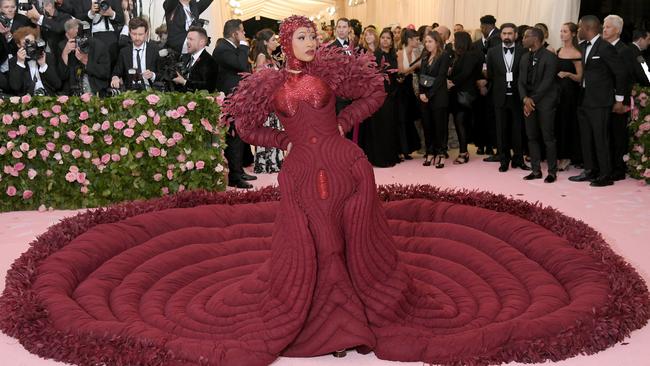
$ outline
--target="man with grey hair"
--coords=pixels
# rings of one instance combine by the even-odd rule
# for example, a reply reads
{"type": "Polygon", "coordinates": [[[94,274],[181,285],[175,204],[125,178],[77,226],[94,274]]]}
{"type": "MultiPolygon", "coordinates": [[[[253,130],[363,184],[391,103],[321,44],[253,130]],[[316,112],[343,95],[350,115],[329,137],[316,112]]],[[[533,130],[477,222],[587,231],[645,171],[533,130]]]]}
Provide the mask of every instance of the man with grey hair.
{"type": "MultiPolygon", "coordinates": [[[[611,14],[604,19],[603,30],[603,39],[613,45],[625,66],[625,87],[622,93],[625,97],[624,104],[629,105],[631,92],[634,78],[635,58],[631,48],[624,44],[620,39],[624,24],[623,20],[620,16],[611,14]]],[[[630,115],[629,111],[623,114],[612,112],[610,127],[610,153],[612,160],[612,180],[616,181],[625,179],[626,165],[622,157],[629,151],[628,146],[629,139],[627,126],[630,115]]]]}
{"type": "Polygon", "coordinates": [[[42,0],[42,10],[34,6],[24,14],[30,19],[33,24],[40,26],[41,34],[41,38],[46,42],[47,50],[48,51],[58,56],[63,49],[59,47],[59,43],[65,39],[64,33],[64,23],[73,17],[69,14],[58,10],[55,3],[55,0],[42,0]]]}
{"type": "Polygon", "coordinates": [[[447,26],[441,25],[437,27],[433,30],[439,33],[444,43],[444,50],[448,52],[451,56],[453,49],[453,48],[452,44],[450,40],[451,36],[451,32],[449,28],[447,26]]]}

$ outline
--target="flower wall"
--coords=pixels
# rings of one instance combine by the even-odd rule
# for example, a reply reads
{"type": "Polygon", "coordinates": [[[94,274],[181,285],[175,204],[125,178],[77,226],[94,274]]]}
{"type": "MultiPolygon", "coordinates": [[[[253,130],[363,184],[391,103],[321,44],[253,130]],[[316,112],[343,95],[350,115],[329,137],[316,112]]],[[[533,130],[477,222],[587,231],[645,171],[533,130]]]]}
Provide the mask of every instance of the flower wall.
{"type": "Polygon", "coordinates": [[[226,128],[220,124],[220,107],[223,97],[204,93],[161,93],[157,94],[130,92],[110,98],[99,98],[87,94],[80,97],[14,97],[0,102],[0,211],[9,211],[31,209],[66,209],[103,206],[119,201],[150,198],[190,189],[224,190],[226,183],[224,175],[225,165],[223,153],[226,128]]]}
{"type": "Polygon", "coordinates": [[[630,126],[631,134],[632,132],[631,151],[623,157],[627,162],[629,175],[637,179],[644,179],[647,184],[650,184],[650,100],[650,88],[644,88],[638,87],[633,92],[634,102],[632,112],[632,120],[630,126]]]}

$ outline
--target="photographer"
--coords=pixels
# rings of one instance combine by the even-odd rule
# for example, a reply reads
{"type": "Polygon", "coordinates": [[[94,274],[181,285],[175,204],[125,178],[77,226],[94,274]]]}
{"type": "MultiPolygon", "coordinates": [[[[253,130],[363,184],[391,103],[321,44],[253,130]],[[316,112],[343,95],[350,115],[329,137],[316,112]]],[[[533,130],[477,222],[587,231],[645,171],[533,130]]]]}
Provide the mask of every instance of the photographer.
{"type": "Polygon", "coordinates": [[[8,71],[8,59],[16,54],[18,48],[15,42],[14,43],[12,33],[23,26],[30,26],[35,27],[26,16],[17,13],[17,5],[15,0],[0,0],[0,72],[4,73],[8,71]]]}
{"type": "Polygon", "coordinates": [[[102,42],[107,47],[110,58],[111,67],[113,67],[117,59],[118,51],[118,39],[120,31],[124,25],[124,12],[122,8],[121,0],[83,0],[82,4],[85,16],[80,19],[89,21],[92,26],[92,36],[102,42]]]}
{"type": "Polygon", "coordinates": [[[95,94],[105,91],[109,86],[109,81],[111,76],[110,59],[106,46],[100,41],[90,36],[90,26],[86,23],[87,30],[79,20],[74,18],[67,21],[64,25],[65,33],[67,40],[62,46],[63,49],[59,66],[61,78],[63,82],[63,91],[69,94],[78,95],[88,92],[95,94]]]}
{"type": "Polygon", "coordinates": [[[40,26],[41,35],[48,48],[48,51],[58,56],[62,50],[58,48],[60,42],[65,39],[64,32],[64,22],[73,17],[69,14],[58,10],[55,5],[55,0],[42,0],[42,12],[35,6],[33,6],[26,11],[25,15],[31,20],[33,24],[40,26]]]}
{"type": "Polygon", "coordinates": [[[189,52],[186,38],[190,28],[194,25],[199,25],[195,22],[199,19],[200,14],[204,12],[211,4],[213,0],[203,0],[199,1],[191,0],[165,0],[163,5],[168,32],[167,46],[182,54],[189,52]]]}
{"type": "Polygon", "coordinates": [[[141,18],[137,17],[130,20],[128,25],[131,44],[121,49],[116,65],[113,71],[113,76],[111,82],[111,88],[118,89],[124,85],[126,89],[139,89],[142,87],[149,89],[156,78],[157,66],[159,61],[158,48],[145,40],[149,38],[149,27],[147,22],[141,18]],[[135,70],[135,74],[130,74],[128,70],[135,70]]]}
{"type": "Polygon", "coordinates": [[[180,86],[186,91],[206,90],[209,92],[214,92],[216,87],[216,81],[218,66],[216,62],[207,51],[208,39],[207,32],[202,27],[191,27],[187,35],[187,42],[188,54],[184,56],[185,69],[189,71],[187,76],[177,72],[177,77],[173,79],[173,82],[180,86]]]}
{"type": "Polygon", "coordinates": [[[28,94],[33,95],[55,95],[62,85],[55,66],[50,67],[49,65],[54,65],[54,59],[51,54],[45,52],[45,42],[39,39],[40,35],[38,30],[30,27],[20,27],[13,35],[15,41],[19,47],[15,58],[12,58],[9,63],[9,80],[10,88],[15,92],[20,95],[28,94]]]}

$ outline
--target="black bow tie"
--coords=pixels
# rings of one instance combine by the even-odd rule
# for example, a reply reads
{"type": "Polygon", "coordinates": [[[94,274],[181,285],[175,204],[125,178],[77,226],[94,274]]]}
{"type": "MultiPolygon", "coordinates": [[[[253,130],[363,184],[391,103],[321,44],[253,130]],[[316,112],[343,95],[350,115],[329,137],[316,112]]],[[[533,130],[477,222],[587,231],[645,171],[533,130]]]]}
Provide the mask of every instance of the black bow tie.
{"type": "Polygon", "coordinates": [[[349,45],[349,41],[347,40],[343,42],[344,47],[345,46],[349,45]]]}
{"type": "Polygon", "coordinates": [[[591,41],[586,41],[585,45],[586,43],[586,46],[588,46],[592,45],[591,41]]]}
{"type": "Polygon", "coordinates": [[[514,54],[514,47],[504,47],[504,52],[507,53],[509,52],[514,54]]]}

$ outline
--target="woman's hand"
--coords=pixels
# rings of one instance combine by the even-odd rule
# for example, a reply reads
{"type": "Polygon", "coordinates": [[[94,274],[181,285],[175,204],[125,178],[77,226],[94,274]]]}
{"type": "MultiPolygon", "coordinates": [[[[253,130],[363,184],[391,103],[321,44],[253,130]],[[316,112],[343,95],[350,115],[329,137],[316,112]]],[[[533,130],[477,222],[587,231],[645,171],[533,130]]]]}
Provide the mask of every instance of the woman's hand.
{"type": "Polygon", "coordinates": [[[429,101],[426,95],[424,94],[420,94],[419,96],[421,101],[425,103],[429,103],[427,102],[429,101]]]}

